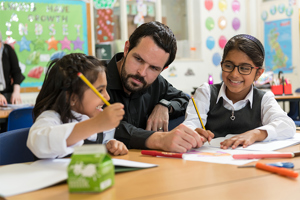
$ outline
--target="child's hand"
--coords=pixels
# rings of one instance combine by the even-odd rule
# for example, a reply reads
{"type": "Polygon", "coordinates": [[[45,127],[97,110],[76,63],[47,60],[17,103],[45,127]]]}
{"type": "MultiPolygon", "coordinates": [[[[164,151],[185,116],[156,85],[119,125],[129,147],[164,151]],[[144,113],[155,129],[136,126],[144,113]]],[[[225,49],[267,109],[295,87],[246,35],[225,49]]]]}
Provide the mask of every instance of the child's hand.
{"type": "Polygon", "coordinates": [[[202,143],[208,142],[206,141],[210,142],[214,137],[214,135],[211,131],[202,129],[203,128],[196,128],[195,131],[199,133],[197,134],[199,134],[204,138],[204,142],[202,143]]]}
{"type": "Polygon", "coordinates": [[[229,148],[231,146],[232,149],[234,149],[241,145],[245,148],[250,145],[257,141],[261,141],[265,139],[267,136],[267,132],[264,130],[262,130],[254,129],[241,134],[237,135],[225,140],[224,141],[220,143],[220,148],[225,149],[229,148]]]}
{"type": "Polygon", "coordinates": [[[123,116],[125,113],[124,109],[124,105],[120,103],[114,103],[107,107],[95,117],[98,125],[99,125],[101,132],[107,130],[109,130],[118,126],[120,122],[123,118],[123,116]]]}
{"type": "Polygon", "coordinates": [[[128,150],[124,143],[121,142],[116,140],[110,140],[106,145],[107,150],[112,154],[116,156],[117,155],[124,155],[128,153],[128,150]]]}

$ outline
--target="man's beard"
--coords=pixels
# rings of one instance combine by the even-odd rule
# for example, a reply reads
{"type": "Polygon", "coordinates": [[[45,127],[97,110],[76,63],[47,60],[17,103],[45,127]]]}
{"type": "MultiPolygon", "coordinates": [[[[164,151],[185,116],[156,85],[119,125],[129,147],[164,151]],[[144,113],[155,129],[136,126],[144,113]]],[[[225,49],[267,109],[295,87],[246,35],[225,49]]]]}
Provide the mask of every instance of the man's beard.
{"type": "Polygon", "coordinates": [[[149,86],[145,80],[144,79],[144,78],[138,75],[127,74],[125,68],[125,64],[127,56],[126,56],[123,63],[121,70],[121,79],[122,83],[126,90],[127,90],[132,93],[137,92],[144,90],[149,87],[149,86]],[[133,78],[140,81],[142,84],[142,86],[137,85],[136,83],[132,82],[129,81],[129,78],[133,78]]]}

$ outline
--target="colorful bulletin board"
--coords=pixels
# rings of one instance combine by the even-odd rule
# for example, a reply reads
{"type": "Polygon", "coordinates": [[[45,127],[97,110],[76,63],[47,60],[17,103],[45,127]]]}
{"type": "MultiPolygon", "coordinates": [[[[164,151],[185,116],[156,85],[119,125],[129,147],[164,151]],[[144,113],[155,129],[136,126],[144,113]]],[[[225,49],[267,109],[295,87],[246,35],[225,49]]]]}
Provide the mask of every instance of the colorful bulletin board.
{"type": "Polygon", "coordinates": [[[15,0],[13,1],[4,1],[0,2],[0,13],[1,17],[0,28],[3,41],[13,47],[18,57],[21,69],[25,79],[20,87],[40,87],[43,82],[47,68],[47,64],[50,60],[72,52],[79,52],[89,54],[88,44],[89,38],[88,27],[86,3],[82,1],[56,0],[22,0],[24,1],[15,0]]]}

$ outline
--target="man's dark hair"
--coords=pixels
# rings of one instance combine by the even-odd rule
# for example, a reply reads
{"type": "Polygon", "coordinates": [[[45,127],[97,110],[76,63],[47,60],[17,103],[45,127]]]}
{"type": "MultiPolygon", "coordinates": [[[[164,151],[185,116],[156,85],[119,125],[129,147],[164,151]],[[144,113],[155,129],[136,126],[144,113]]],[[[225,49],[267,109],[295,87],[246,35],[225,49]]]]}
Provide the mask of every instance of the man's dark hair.
{"type": "Polygon", "coordinates": [[[150,36],[158,46],[164,50],[165,52],[170,54],[168,60],[164,66],[164,68],[168,66],[174,61],[176,54],[177,48],[176,39],[173,33],[169,27],[161,23],[156,21],[152,21],[152,22],[145,23],[138,27],[132,34],[129,39],[130,46],[128,52],[139,44],[140,40],[145,37],[150,36]]]}

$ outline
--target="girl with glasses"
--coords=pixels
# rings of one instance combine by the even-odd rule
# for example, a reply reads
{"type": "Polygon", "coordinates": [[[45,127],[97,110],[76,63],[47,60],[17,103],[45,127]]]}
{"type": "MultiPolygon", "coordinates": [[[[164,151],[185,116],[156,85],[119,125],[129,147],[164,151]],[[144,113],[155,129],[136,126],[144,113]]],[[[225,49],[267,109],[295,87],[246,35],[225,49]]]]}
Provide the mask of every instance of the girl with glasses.
{"type": "Polygon", "coordinates": [[[265,54],[263,46],[259,40],[250,35],[245,34],[241,34],[233,37],[228,41],[224,49],[221,65],[223,82],[219,84],[209,85],[205,83],[196,90],[194,98],[204,125],[207,130],[203,130],[192,102],[190,100],[186,113],[186,118],[184,124],[196,131],[209,141],[213,138],[220,137],[224,137],[228,134],[234,134],[236,135],[220,143],[221,149],[226,149],[230,147],[234,149],[241,144],[244,148],[258,141],[268,141],[276,139],[285,139],[293,137],[296,131],[295,124],[280,107],[271,91],[266,92],[253,87],[253,83],[264,73],[263,64],[265,54]]]}

